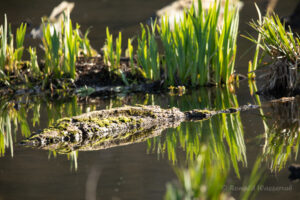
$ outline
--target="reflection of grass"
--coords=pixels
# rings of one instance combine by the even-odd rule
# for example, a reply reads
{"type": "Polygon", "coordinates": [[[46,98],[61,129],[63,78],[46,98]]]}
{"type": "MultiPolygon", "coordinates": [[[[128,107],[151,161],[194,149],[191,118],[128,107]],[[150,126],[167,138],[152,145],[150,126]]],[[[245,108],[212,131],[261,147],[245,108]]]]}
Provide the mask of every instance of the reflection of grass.
{"type": "Polygon", "coordinates": [[[248,179],[244,181],[244,183],[243,187],[247,189],[241,193],[241,199],[244,200],[251,199],[255,199],[255,197],[258,191],[257,188],[257,186],[262,185],[265,180],[266,176],[265,175],[265,169],[261,167],[262,157],[260,156],[259,155],[252,169],[252,171],[248,179]]]}
{"type": "Polygon", "coordinates": [[[299,106],[298,102],[287,102],[285,103],[276,104],[272,107],[273,111],[274,121],[271,121],[270,125],[266,126],[265,140],[265,144],[263,150],[266,160],[270,162],[270,167],[272,171],[280,171],[291,157],[293,152],[295,155],[295,161],[298,154],[300,138],[299,135],[299,106]]]}
{"type": "MultiPolygon", "coordinates": [[[[180,169],[176,168],[175,171],[177,176],[178,182],[172,183],[167,183],[167,191],[165,197],[166,200],[179,200],[184,199],[188,200],[197,199],[224,199],[224,200],[233,198],[230,195],[231,186],[228,187],[226,184],[230,169],[229,170],[230,162],[228,157],[226,157],[221,161],[216,157],[211,154],[209,149],[206,145],[202,145],[197,158],[195,161],[191,162],[187,169],[180,169]],[[224,166],[221,164],[225,164],[224,166]]],[[[261,157],[259,156],[256,161],[253,167],[250,175],[244,182],[240,195],[241,199],[245,200],[250,199],[254,199],[258,191],[257,186],[263,184],[265,177],[265,172],[263,168],[261,168],[261,157]]]]}
{"type": "MultiPolygon", "coordinates": [[[[299,111],[299,100],[282,103],[283,102],[273,103],[271,107],[272,113],[271,111],[272,120],[266,120],[269,118],[266,117],[262,108],[260,109],[260,113],[262,117],[263,124],[265,131],[264,135],[265,137],[265,142],[263,150],[263,154],[266,161],[270,162],[270,169],[275,172],[280,171],[291,157],[291,156],[294,151],[296,161],[298,153],[300,140],[299,133],[299,128],[300,124],[299,119],[300,114],[299,111]]],[[[249,82],[249,86],[253,94],[257,91],[256,82],[249,82]]],[[[262,104],[258,95],[255,95],[255,100],[259,106],[262,104]]]]}
{"type": "MultiPolygon", "coordinates": [[[[15,105],[14,101],[10,101],[6,99],[1,99],[0,102],[0,154],[4,157],[6,148],[10,148],[11,154],[13,157],[13,144],[16,137],[17,132],[19,128],[22,135],[22,137],[29,137],[31,134],[30,125],[35,126],[39,124],[40,120],[40,114],[42,105],[45,104],[44,99],[38,99],[34,98],[32,99],[26,98],[22,100],[28,103],[25,104],[19,104],[15,105]],[[32,117],[31,120],[28,120],[28,113],[32,113],[32,117]]],[[[66,116],[72,116],[80,114],[82,109],[77,104],[77,99],[78,98],[74,97],[68,102],[63,101],[49,102],[46,103],[46,108],[48,116],[49,125],[55,122],[56,120],[66,116]]],[[[90,107],[92,111],[95,107],[90,107]]],[[[17,102],[21,100],[17,100],[17,102]]]]}
{"type": "MultiPolygon", "coordinates": [[[[231,160],[236,173],[239,176],[238,162],[240,161],[244,164],[246,164],[246,150],[243,133],[243,127],[240,118],[239,113],[228,115],[224,114],[216,116],[209,120],[196,122],[190,122],[184,123],[179,127],[175,129],[169,129],[166,131],[165,140],[161,137],[157,137],[148,141],[149,150],[156,151],[160,154],[167,152],[168,158],[174,162],[177,162],[177,157],[176,148],[179,146],[186,151],[186,156],[188,160],[195,160],[199,155],[201,147],[206,144],[211,156],[218,158],[220,160],[219,164],[224,167],[225,165],[225,158],[229,156],[231,160]],[[226,145],[224,141],[226,141],[229,151],[226,150],[226,145]]],[[[192,93],[191,98],[186,99],[186,104],[182,100],[184,106],[182,110],[198,107],[203,108],[214,107],[218,110],[235,106],[238,107],[236,96],[232,94],[226,89],[217,92],[213,95],[203,91],[203,95],[195,96],[192,93]],[[201,96],[201,102],[199,103],[198,96],[201,96]]],[[[173,106],[172,102],[170,106],[173,106]]]]}
{"type": "Polygon", "coordinates": [[[167,190],[166,194],[165,199],[169,200],[182,199],[224,199],[229,196],[225,193],[223,193],[223,188],[225,184],[229,170],[229,161],[230,160],[226,159],[225,166],[219,165],[217,158],[212,156],[208,148],[204,144],[199,150],[198,156],[195,162],[187,169],[177,169],[176,172],[179,181],[179,185],[171,184],[167,184],[167,190]]]}

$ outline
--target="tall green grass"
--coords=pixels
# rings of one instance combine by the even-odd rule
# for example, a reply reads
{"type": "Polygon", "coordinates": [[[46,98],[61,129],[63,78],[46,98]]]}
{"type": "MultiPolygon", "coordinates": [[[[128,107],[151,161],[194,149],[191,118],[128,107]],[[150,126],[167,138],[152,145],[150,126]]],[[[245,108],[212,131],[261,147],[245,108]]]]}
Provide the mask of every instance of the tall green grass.
{"type": "Polygon", "coordinates": [[[220,4],[216,1],[207,11],[203,9],[201,1],[199,0],[199,4],[198,9],[192,7],[180,21],[174,21],[174,30],[171,29],[168,17],[164,17],[161,21],[161,25],[157,29],[163,45],[163,53],[165,57],[164,64],[165,78],[168,85],[172,85],[183,84],[195,86],[201,86],[209,84],[219,84],[231,82],[230,76],[234,74],[234,68],[236,53],[236,42],[238,30],[239,16],[237,9],[229,10],[229,1],[227,0],[224,9],[224,15],[222,27],[219,26],[218,21],[220,21],[220,4]]]}
{"type": "Polygon", "coordinates": [[[44,72],[47,77],[53,74],[55,78],[62,78],[64,75],[73,79],[75,79],[76,73],[76,58],[79,54],[79,47],[80,37],[78,34],[78,25],[74,31],[73,28],[72,23],[69,15],[67,15],[61,25],[61,32],[58,32],[54,27],[49,24],[43,24],[43,44],[45,52],[45,68],[44,72]]]}
{"type": "Polygon", "coordinates": [[[156,28],[156,21],[152,24],[151,29],[147,26],[146,27],[142,25],[141,26],[141,35],[138,39],[137,55],[138,65],[141,66],[141,70],[144,77],[148,78],[148,79],[156,81],[161,79],[160,72],[160,56],[158,50],[158,45],[155,38],[156,28]]]}
{"type": "MultiPolygon", "coordinates": [[[[174,21],[174,30],[170,25],[169,17],[163,17],[159,24],[152,22],[150,26],[141,25],[141,32],[138,38],[138,44],[136,52],[137,58],[138,71],[146,78],[153,81],[164,80],[167,85],[183,85],[202,86],[212,84],[219,84],[228,83],[232,81],[231,77],[234,73],[234,69],[236,53],[236,42],[238,30],[239,16],[237,8],[229,9],[229,1],[227,0],[224,9],[223,19],[221,20],[220,9],[220,4],[217,0],[208,10],[204,10],[200,0],[198,9],[193,7],[186,11],[186,15],[179,21],[174,21]],[[223,24],[217,24],[220,20],[223,24]]],[[[117,55],[119,43],[116,40],[116,50],[114,50],[113,38],[107,28],[107,37],[104,48],[104,60],[109,67],[118,68],[119,57],[117,55]]],[[[132,66],[132,55],[130,57],[132,66]]]]}
{"type": "Polygon", "coordinates": [[[129,61],[129,65],[131,69],[131,73],[134,75],[136,75],[136,69],[134,61],[134,49],[132,43],[132,39],[129,38],[128,41],[127,48],[125,52],[125,56],[128,57],[130,62],[129,61]]]}
{"type": "Polygon", "coordinates": [[[261,60],[267,56],[269,60],[267,64],[269,68],[267,75],[269,80],[267,82],[262,88],[267,91],[274,91],[283,92],[291,90],[294,90],[297,85],[298,81],[298,62],[300,54],[300,38],[298,34],[293,33],[290,27],[286,26],[284,22],[282,23],[278,15],[274,14],[261,17],[260,9],[257,7],[259,18],[257,21],[253,21],[249,24],[253,29],[257,31],[258,35],[258,39],[251,37],[246,37],[251,41],[257,44],[256,54],[253,62],[255,65],[248,70],[256,70],[256,64],[259,57],[258,53],[261,48],[262,52],[260,59],[261,60]]]}
{"type": "Polygon", "coordinates": [[[226,159],[226,167],[224,168],[218,164],[218,160],[214,157],[211,156],[209,150],[204,144],[200,149],[199,154],[195,162],[194,162],[186,169],[176,169],[176,173],[179,183],[177,185],[169,183],[167,185],[167,191],[165,197],[166,200],[174,200],[185,199],[189,200],[196,199],[224,199],[230,196],[223,191],[229,171],[229,161],[230,160],[226,159]]]}
{"type": "Polygon", "coordinates": [[[108,67],[108,69],[110,73],[114,73],[120,76],[125,84],[128,85],[129,85],[125,73],[122,71],[121,66],[122,46],[122,34],[120,31],[119,34],[115,41],[115,45],[113,40],[113,35],[109,32],[109,28],[107,26],[106,31],[106,39],[105,44],[103,49],[104,51],[104,62],[108,67]]]}
{"type": "Polygon", "coordinates": [[[14,41],[14,37],[11,31],[11,26],[7,22],[7,18],[5,14],[4,19],[4,25],[0,25],[0,72],[2,81],[5,80],[7,81],[9,79],[9,75],[13,73],[15,74],[19,74],[19,70],[21,66],[22,59],[24,48],[23,46],[26,30],[27,25],[22,23],[16,32],[15,43],[14,41]]]}

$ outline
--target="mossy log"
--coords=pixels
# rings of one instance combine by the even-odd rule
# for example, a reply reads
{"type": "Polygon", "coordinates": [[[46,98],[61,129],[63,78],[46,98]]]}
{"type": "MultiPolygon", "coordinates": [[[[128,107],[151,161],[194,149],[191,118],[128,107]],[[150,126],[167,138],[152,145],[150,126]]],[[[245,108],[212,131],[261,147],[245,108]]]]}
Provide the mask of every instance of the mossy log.
{"type": "Polygon", "coordinates": [[[247,105],[237,108],[232,108],[219,111],[197,110],[193,110],[185,112],[181,112],[178,108],[163,109],[158,106],[127,106],[106,110],[95,111],[70,118],[63,118],[57,121],[54,125],[49,128],[45,129],[39,133],[33,135],[29,138],[22,141],[23,145],[34,147],[47,150],[54,150],[60,153],[67,153],[75,150],[86,151],[104,149],[144,141],[149,138],[159,135],[165,129],[171,127],[177,127],[182,121],[200,120],[207,119],[219,113],[231,113],[256,108],[259,106],[247,105]]]}

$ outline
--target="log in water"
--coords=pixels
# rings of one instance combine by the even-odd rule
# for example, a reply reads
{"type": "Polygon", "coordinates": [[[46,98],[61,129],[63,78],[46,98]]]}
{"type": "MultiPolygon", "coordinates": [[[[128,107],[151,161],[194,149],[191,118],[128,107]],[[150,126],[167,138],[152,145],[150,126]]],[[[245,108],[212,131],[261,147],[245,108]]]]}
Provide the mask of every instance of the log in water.
{"type": "Polygon", "coordinates": [[[258,108],[258,106],[252,105],[247,105],[236,108],[231,108],[219,111],[197,110],[197,109],[185,112],[181,112],[178,108],[163,109],[158,106],[145,106],[127,106],[105,110],[96,111],[69,118],[63,118],[59,120],[52,126],[34,135],[27,139],[22,141],[22,145],[48,150],[54,150],[60,153],[68,153],[75,150],[86,151],[98,150],[145,141],[147,139],[161,134],[164,129],[172,127],[177,127],[181,122],[185,121],[200,120],[207,119],[217,114],[224,113],[232,113],[245,110],[258,108]]]}

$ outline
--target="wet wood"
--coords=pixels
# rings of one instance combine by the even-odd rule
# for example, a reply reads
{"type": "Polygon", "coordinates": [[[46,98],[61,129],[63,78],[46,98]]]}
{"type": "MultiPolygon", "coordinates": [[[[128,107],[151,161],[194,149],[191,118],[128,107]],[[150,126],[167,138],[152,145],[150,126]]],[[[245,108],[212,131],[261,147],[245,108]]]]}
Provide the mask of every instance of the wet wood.
{"type": "Polygon", "coordinates": [[[163,130],[167,128],[179,126],[181,122],[186,121],[200,120],[207,119],[217,114],[224,113],[231,113],[258,108],[258,106],[252,105],[247,105],[236,108],[231,108],[224,110],[217,111],[197,110],[197,109],[185,112],[181,112],[178,108],[163,109],[158,106],[145,106],[127,106],[105,110],[101,110],[88,113],[70,118],[64,118],[57,121],[53,126],[38,133],[23,141],[22,144],[28,146],[34,147],[47,150],[54,150],[60,153],[67,153],[76,150],[87,151],[103,149],[145,141],[146,139],[160,135],[163,130]]]}

